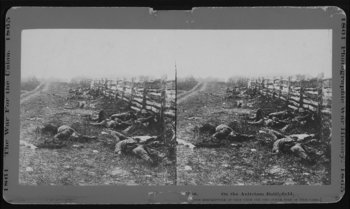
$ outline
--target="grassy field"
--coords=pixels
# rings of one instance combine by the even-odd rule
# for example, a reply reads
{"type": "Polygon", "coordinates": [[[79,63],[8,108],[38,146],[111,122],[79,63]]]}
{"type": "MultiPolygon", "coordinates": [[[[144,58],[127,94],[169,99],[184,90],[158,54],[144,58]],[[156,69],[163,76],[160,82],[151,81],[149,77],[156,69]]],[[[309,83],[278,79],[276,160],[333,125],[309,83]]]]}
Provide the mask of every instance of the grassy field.
{"type": "MultiPolygon", "coordinates": [[[[21,104],[20,140],[37,145],[41,143],[49,137],[37,133],[36,129],[46,123],[65,124],[72,126],[80,133],[88,134],[98,136],[97,140],[84,143],[73,142],[64,147],[55,149],[41,148],[33,150],[25,146],[20,146],[20,154],[19,183],[27,185],[138,185],[171,185],[175,183],[175,165],[163,162],[157,166],[153,167],[141,160],[133,156],[115,156],[113,152],[114,148],[114,143],[107,143],[106,139],[101,134],[103,128],[90,126],[84,123],[84,115],[96,113],[101,108],[108,103],[102,99],[91,101],[90,102],[95,104],[96,108],[76,109],[77,100],[67,100],[68,91],[71,86],[66,83],[50,83],[46,90],[33,95],[21,104]],[[67,109],[64,107],[74,107],[67,109]]],[[[116,113],[124,110],[123,106],[114,103],[114,110],[116,113]]]]}
{"type": "MultiPolygon", "coordinates": [[[[192,150],[182,145],[177,145],[177,181],[179,185],[319,185],[330,184],[330,161],[326,159],[325,161],[320,160],[312,165],[306,164],[297,157],[290,154],[272,155],[271,147],[262,144],[256,140],[249,140],[251,141],[237,142],[234,146],[219,148],[196,148],[192,150]]],[[[192,96],[177,106],[177,138],[193,143],[202,141],[204,138],[196,135],[194,130],[204,124],[209,123],[214,125],[227,124],[235,120],[239,122],[238,131],[242,133],[257,135],[259,127],[248,125],[246,121],[247,116],[252,114],[258,107],[277,111],[280,107],[274,102],[264,100],[260,101],[256,97],[245,102],[253,103],[253,107],[237,108],[234,99],[228,100],[224,99],[226,87],[227,86],[213,82],[209,82],[205,91],[199,91],[196,95],[192,96]]]]}

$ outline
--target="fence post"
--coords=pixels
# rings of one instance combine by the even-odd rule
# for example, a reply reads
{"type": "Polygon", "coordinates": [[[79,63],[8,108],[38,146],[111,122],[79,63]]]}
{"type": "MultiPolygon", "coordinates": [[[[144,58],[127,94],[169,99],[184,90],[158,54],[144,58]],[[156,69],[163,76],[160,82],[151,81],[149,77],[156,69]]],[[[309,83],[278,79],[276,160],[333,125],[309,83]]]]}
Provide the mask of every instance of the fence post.
{"type": "Polygon", "coordinates": [[[131,85],[131,94],[129,100],[129,109],[131,109],[132,103],[133,98],[135,93],[134,86],[134,78],[132,78],[131,85]]]}
{"type": "Polygon", "coordinates": [[[322,113],[323,103],[323,79],[321,78],[318,83],[318,94],[317,98],[318,102],[317,114],[318,122],[320,123],[319,128],[320,139],[323,140],[324,140],[323,137],[323,117],[322,113]]]}
{"type": "Polygon", "coordinates": [[[123,82],[122,93],[121,99],[124,100],[126,86],[126,82],[125,78],[123,78],[123,82]]]}
{"type": "Polygon", "coordinates": [[[146,109],[147,93],[147,83],[148,82],[144,81],[143,86],[144,87],[143,92],[142,107],[144,109],[146,109]]]}
{"type": "Polygon", "coordinates": [[[118,86],[119,82],[119,80],[116,80],[116,84],[115,95],[115,100],[117,100],[119,96],[118,86]]]}
{"type": "Polygon", "coordinates": [[[101,80],[99,79],[96,84],[97,84],[98,92],[98,96],[101,96],[102,94],[101,80]]]}
{"type": "Polygon", "coordinates": [[[272,85],[273,85],[272,93],[272,97],[274,100],[276,96],[276,92],[275,85],[276,79],[273,79],[272,85]]]}
{"type": "Polygon", "coordinates": [[[286,102],[288,108],[290,98],[291,86],[291,78],[289,75],[288,80],[287,89],[288,87],[286,102]]]}
{"type": "Polygon", "coordinates": [[[279,82],[280,80],[279,85],[279,99],[281,99],[282,92],[284,83],[283,84],[283,79],[281,76],[280,78],[279,82]]]}
{"type": "Polygon", "coordinates": [[[97,96],[100,96],[101,94],[101,92],[99,84],[99,80],[96,80],[94,85],[95,85],[96,90],[97,92],[97,96]]]}
{"type": "Polygon", "coordinates": [[[323,82],[321,78],[318,83],[318,95],[317,99],[318,103],[318,107],[317,112],[319,117],[322,113],[323,101],[323,82]]]}
{"type": "Polygon", "coordinates": [[[104,92],[103,85],[103,80],[101,80],[103,79],[99,80],[99,84],[100,94],[103,96],[104,95],[103,90],[104,92]]]}
{"type": "Polygon", "coordinates": [[[104,87],[103,80],[102,78],[100,83],[101,89],[101,94],[104,95],[104,87]]]}
{"type": "Polygon", "coordinates": [[[108,80],[107,86],[108,88],[108,96],[110,100],[113,100],[113,95],[111,89],[112,91],[113,81],[114,80],[108,80]]]}
{"type": "Polygon", "coordinates": [[[108,81],[106,77],[104,80],[104,95],[107,96],[108,85],[108,81]]]}
{"type": "Polygon", "coordinates": [[[303,101],[304,89],[305,91],[304,86],[302,80],[300,82],[300,94],[299,107],[302,107],[303,109],[303,101]]]}
{"type": "Polygon", "coordinates": [[[168,144],[168,140],[166,139],[165,128],[165,113],[166,97],[166,83],[163,79],[161,85],[161,104],[160,115],[160,119],[161,131],[165,140],[165,144],[169,145],[168,144]]]}
{"type": "Polygon", "coordinates": [[[115,91],[116,90],[112,89],[116,87],[116,81],[115,80],[111,80],[112,85],[113,84],[111,88],[110,89],[110,94],[111,92],[110,99],[113,100],[115,99],[115,91]]]}
{"type": "MultiPolygon", "coordinates": [[[[266,94],[269,98],[269,92],[270,94],[269,87],[270,83],[269,85],[270,79],[266,79],[265,82],[266,82],[265,86],[266,94]]],[[[271,94],[271,96],[272,96],[272,95],[271,94]]]]}

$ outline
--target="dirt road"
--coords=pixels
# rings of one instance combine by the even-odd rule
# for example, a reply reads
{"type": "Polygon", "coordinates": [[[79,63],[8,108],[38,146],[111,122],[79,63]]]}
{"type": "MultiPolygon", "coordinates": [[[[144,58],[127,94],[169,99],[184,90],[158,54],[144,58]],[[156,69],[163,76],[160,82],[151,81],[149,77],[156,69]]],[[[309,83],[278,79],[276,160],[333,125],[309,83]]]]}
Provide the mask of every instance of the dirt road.
{"type": "Polygon", "coordinates": [[[43,82],[41,83],[34,89],[28,92],[21,94],[20,99],[20,104],[24,103],[25,102],[30,100],[41,93],[42,92],[46,92],[48,90],[50,83],[48,82],[43,82]]]}
{"type": "Polygon", "coordinates": [[[187,99],[201,91],[205,90],[205,89],[207,86],[207,82],[200,82],[190,90],[178,95],[177,98],[177,104],[179,104],[183,102],[187,99]]]}

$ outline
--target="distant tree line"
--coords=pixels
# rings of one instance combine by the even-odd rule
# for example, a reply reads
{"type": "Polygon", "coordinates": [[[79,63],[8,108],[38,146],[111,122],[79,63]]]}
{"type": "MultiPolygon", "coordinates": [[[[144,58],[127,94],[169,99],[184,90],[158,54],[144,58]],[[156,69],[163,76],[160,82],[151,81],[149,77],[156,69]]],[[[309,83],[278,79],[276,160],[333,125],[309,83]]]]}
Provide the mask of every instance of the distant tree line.
{"type": "Polygon", "coordinates": [[[30,91],[36,88],[40,83],[40,81],[34,76],[32,77],[31,77],[21,81],[21,90],[25,90],[30,91]]]}
{"type": "Polygon", "coordinates": [[[192,89],[198,82],[193,76],[189,76],[189,77],[182,78],[178,78],[177,81],[177,90],[182,90],[186,91],[192,89]]]}
{"type": "Polygon", "coordinates": [[[244,77],[230,77],[227,81],[228,86],[231,87],[243,87],[248,85],[249,79],[244,77]]]}

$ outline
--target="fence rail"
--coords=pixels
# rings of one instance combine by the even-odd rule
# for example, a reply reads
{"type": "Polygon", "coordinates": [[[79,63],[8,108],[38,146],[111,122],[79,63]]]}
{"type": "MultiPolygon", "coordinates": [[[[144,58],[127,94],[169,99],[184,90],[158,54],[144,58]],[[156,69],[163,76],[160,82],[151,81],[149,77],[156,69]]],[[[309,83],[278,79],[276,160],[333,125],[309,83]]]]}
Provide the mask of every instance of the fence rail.
{"type": "Polygon", "coordinates": [[[291,81],[291,79],[280,79],[262,79],[250,80],[249,84],[249,88],[257,90],[260,94],[274,98],[278,98],[282,100],[286,101],[289,108],[296,109],[300,107],[306,108],[319,114],[331,114],[332,88],[332,79],[318,79],[295,81],[291,81]]]}

